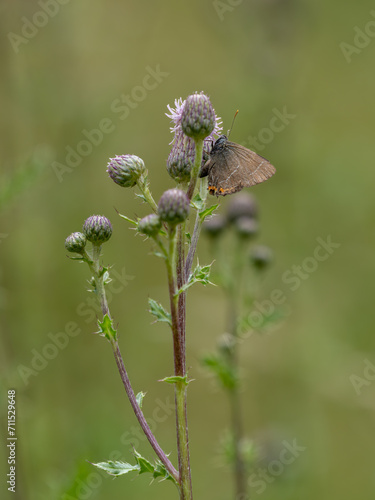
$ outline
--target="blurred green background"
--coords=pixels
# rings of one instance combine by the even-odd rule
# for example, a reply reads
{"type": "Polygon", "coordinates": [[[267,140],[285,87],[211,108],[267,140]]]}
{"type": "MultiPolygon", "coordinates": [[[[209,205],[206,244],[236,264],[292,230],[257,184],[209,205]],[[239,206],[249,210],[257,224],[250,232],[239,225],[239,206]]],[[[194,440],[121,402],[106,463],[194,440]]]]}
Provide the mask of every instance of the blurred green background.
{"type": "MultiPolygon", "coordinates": [[[[93,213],[105,214],[113,223],[114,235],[105,248],[104,261],[125,277],[123,287],[117,281],[110,305],[120,329],[120,343],[135,390],[147,391],[144,410],[151,419],[159,401],[172,401],[172,389],[156,381],[172,373],[171,343],[166,326],[152,325],[146,302],[149,296],[166,303],[166,279],[162,262],[150,254],[151,243],[142,241],[116,213],[115,208],[131,217],[148,213],[131,192],[111,183],[105,171],[108,157],[132,152],[145,160],[155,198],[174,184],[165,170],[171,137],[165,112],[174,99],[204,89],[228,129],[236,109],[240,110],[231,138],[267,157],[277,167],[277,176],[252,190],[261,207],[261,241],[274,249],[275,261],[261,287],[261,299],[267,299],[276,287],[285,293],[290,314],[271,334],[252,336],[242,347],[244,417],[248,436],[276,433],[278,441],[294,441],[306,449],[259,493],[252,488],[253,499],[373,499],[375,490],[375,430],[374,245],[375,241],[374,152],[375,15],[372,2],[272,0],[161,2],[142,1],[50,2],[49,14],[39,14],[47,0],[0,2],[1,70],[0,88],[1,124],[0,306],[1,310],[1,490],[6,492],[6,390],[17,389],[17,492],[8,498],[38,500],[77,497],[77,485],[81,484],[80,498],[177,498],[173,485],[165,483],[149,486],[149,477],[111,479],[97,474],[86,461],[102,461],[117,449],[123,460],[132,460],[130,441],[151,459],[152,448],[137,437],[137,424],[124,393],[109,346],[101,337],[90,335],[96,328],[87,299],[88,268],[67,260],[63,239],[93,213]],[[314,254],[318,238],[341,244],[293,292],[282,275],[314,254]],[[111,120],[111,127],[78,165],[57,175],[52,162],[67,166],[67,146],[76,150],[86,131],[97,129],[104,118],[111,120]],[[44,367],[22,378],[21,373],[71,321],[80,332],[44,367]],[[295,116],[275,133],[263,132],[274,123],[275,109],[295,116]],[[149,68],[163,72],[154,89],[141,90],[149,68]],[[122,93],[135,96],[128,111],[118,108],[122,93]],[[76,477],[93,482],[87,492],[76,477]],[[259,148],[251,146],[249,137],[258,137],[259,148]]],[[[188,295],[188,365],[194,382],[189,388],[189,415],[194,497],[221,500],[233,498],[231,471],[218,465],[215,457],[219,435],[228,422],[228,403],[198,362],[202,355],[213,348],[225,322],[224,300],[220,288],[195,286],[188,295]]],[[[174,415],[167,411],[165,420],[154,426],[157,437],[176,463],[174,415]]],[[[210,262],[207,242],[200,240],[200,262],[210,262]]],[[[224,211],[229,199],[223,199],[219,211],[224,211]]]]}

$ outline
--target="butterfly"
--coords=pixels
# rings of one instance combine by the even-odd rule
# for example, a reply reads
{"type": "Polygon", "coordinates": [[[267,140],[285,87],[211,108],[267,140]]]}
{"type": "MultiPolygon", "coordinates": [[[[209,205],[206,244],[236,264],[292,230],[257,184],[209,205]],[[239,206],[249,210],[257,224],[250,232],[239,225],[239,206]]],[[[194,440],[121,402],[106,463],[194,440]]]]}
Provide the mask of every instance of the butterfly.
{"type": "Polygon", "coordinates": [[[199,176],[202,178],[208,176],[208,189],[210,194],[218,196],[225,196],[239,191],[243,188],[252,186],[263,182],[275,174],[276,170],[267,160],[254,152],[239,144],[229,141],[226,135],[221,135],[215,142],[209,155],[209,158],[202,167],[199,176]]]}

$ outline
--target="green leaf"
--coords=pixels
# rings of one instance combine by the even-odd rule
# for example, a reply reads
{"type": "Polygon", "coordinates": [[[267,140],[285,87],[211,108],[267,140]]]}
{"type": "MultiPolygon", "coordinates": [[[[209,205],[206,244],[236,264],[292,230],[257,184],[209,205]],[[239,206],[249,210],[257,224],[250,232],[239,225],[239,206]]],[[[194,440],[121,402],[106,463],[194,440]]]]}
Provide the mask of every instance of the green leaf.
{"type": "Polygon", "coordinates": [[[192,199],[190,203],[191,206],[197,210],[200,211],[202,210],[204,205],[204,201],[201,197],[199,193],[197,193],[192,199]]]}
{"type": "Polygon", "coordinates": [[[143,194],[135,193],[135,196],[141,199],[143,202],[148,203],[148,200],[147,199],[143,194]]]}
{"type": "Polygon", "coordinates": [[[188,385],[189,383],[189,381],[187,379],[187,375],[183,376],[185,377],[178,376],[174,376],[166,377],[165,378],[160,380],[161,382],[165,382],[173,384],[176,383],[181,383],[181,381],[184,385],[188,385]]]}
{"type": "Polygon", "coordinates": [[[190,245],[191,243],[191,234],[188,232],[186,232],[186,235],[187,241],[190,245]]]}
{"type": "Polygon", "coordinates": [[[145,393],[141,391],[142,392],[139,392],[136,396],[136,400],[138,404],[139,407],[142,408],[143,402],[144,396],[145,398],[146,393],[145,393]]]}
{"type": "Polygon", "coordinates": [[[210,284],[215,285],[209,281],[209,277],[211,269],[212,264],[204,266],[200,266],[198,261],[198,264],[190,275],[187,282],[177,291],[176,296],[182,293],[192,286],[193,284],[197,283],[201,283],[204,285],[210,284]]]}
{"type": "Polygon", "coordinates": [[[165,310],[161,304],[151,298],[148,299],[149,307],[150,307],[149,311],[156,319],[156,321],[165,322],[172,326],[171,318],[171,314],[165,310]]]}
{"type": "Polygon", "coordinates": [[[177,483],[167,470],[160,460],[156,460],[154,465],[134,449],[134,453],[136,464],[133,465],[126,462],[118,461],[110,461],[91,464],[103,470],[112,476],[119,476],[133,471],[138,472],[139,475],[146,473],[150,473],[153,478],[161,477],[161,480],[170,480],[177,485],[177,483]]]}
{"type": "Polygon", "coordinates": [[[213,213],[215,209],[220,205],[216,204],[215,204],[200,212],[199,213],[200,220],[203,222],[205,218],[213,213]]]}
{"type": "Polygon", "coordinates": [[[132,224],[136,226],[138,226],[138,225],[137,221],[135,221],[131,219],[126,216],[119,213],[118,214],[119,216],[132,224]]]}
{"type": "Polygon", "coordinates": [[[224,388],[231,390],[238,386],[238,378],[235,372],[222,357],[216,354],[209,354],[204,357],[202,361],[203,365],[212,371],[215,375],[224,388]]]}
{"type": "Polygon", "coordinates": [[[95,463],[91,464],[98,468],[103,470],[109,474],[109,475],[116,476],[122,475],[131,472],[136,471],[140,473],[140,467],[138,464],[132,465],[126,462],[118,461],[110,461],[106,462],[95,463]]]}
{"type": "Polygon", "coordinates": [[[117,334],[116,330],[113,327],[113,320],[109,318],[108,314],[107,314],[103,317],[103,321],[98,320],[99,329],[98,333],[102,336],[106,337],[109,340],[113,339],[116,340],[117,334]]]}

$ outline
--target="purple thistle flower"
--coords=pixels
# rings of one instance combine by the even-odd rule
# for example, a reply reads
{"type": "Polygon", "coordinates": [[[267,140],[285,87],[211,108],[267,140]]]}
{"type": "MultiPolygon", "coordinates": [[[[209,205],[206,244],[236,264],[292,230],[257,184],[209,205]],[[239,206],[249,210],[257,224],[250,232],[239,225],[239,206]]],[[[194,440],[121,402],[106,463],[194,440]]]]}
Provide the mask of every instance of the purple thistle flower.
{"type": "MultiPolygon", "coordinates": [[[[167,161],[167,168],[169,175],[178,182],[189,182],[191,169],[195,159],[195,144],[193,139],[184,134],[181,123],[186,100],[179,99],[175,99],[174,106],[167,105],[169,112],[165,115],[172,120],[173,125],[170,129],[174,136],[170,144],[173,144],[172,148],[167,161]]],[[[215,114],[215,125],[213,130],[204,140],[204,152],[202,165],[205,163],[212,148],[212,144],[216,141],[216,138],[221,134],[222,128],[222,119],[215,114]]]]}

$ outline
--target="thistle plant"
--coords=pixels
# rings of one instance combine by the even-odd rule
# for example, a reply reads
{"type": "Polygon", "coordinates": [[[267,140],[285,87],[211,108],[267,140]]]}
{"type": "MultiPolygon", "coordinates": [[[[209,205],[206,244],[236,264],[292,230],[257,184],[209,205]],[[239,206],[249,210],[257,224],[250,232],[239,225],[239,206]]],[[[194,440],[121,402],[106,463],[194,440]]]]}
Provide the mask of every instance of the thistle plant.
{"type": "Polygon", "coordinates": [[[221,120],[217,117],[208,97],[202,93],[195,93],[185,100],[179,99],[175,101],[175,108],[168,106],[168,116],[173,122],[172,131],[174,135],[171,151],[167,161],[167,171],[176,182],[176,188],[164,191],[157,204],[152,195],[143,159],[131,154],[118,155],[110,160],[107,167],[108,176],[120,187],[139,189],[137,195],[148,205],[151,213],[135,221],[120,213],[122,218],[135,227],[139,234],[147,237],[156,249],[155,254],[165,262],[169,295],[169,312],[155,299],[149,299],[150,312],[160,321],[167,323],[172,331],[174,362],[174,371],[162,380],[174,386],[176,419],[177,457],[178,464],[174,466],[168,455],[159,445],[142,412],[143,392],[134,393],[121,353],[115,324],[106,299],[106,286],[110,280],[110,269],[101,265],[102,247],[112,236],[112,225],[106,217],[98,215],[91,216],[84,223],[82,232],[74,232],[66,239],[65,246],[69,252],[77,254],[73,259],[88,264],[92,277],[90,283],[101,305],[102,317],[98,322],[98,333],[110,343],[126,394],[141,427],[157,457],[151,461],[141,456],[137,450],[133,450],[135,463],[131,464],[120,461],[99,462],[94,465],[115,477],[129,472],[150,473],[155,478],[171,480],[177,487],[181,500],[193,500],[190,464],[187,412],[187,391],[190,382],[186,368],[185,346],[186,342],[186,295],[189,288],[196,283],[209,284],[210,265],[193,267],[197,245],[203,221],[213,212],[217,205],[206,208],[207,196],[207,181],[199,179],[199,172],[210,152],[213,143],[221,131],[221,120]],[[91,242],[91,251],[86,243],[91,242]]]}
{"type": "MultiPolygon", "coordinates": [[[[241,193],[234,196],[229,204],[226,216],[220,214],[210,217],[204,224],[204,231],[208,239],[211,251],[216,263],[214,279],[223,289],[226,298],[227,320],[226,331],[218,339],[216,351],[203,357],[203,363],[214,375],[228,396],[230,412],[230,429],[222,439],[223,451],[227,462],[231,464],[233,471],[235,500],[248,499],[247,484],[248,470],[256,460],[256,450],[251,440],[245,436],[241,399],[240,358],[240,347],[242,343],[255,328],[251,321],[251,309],[258,292],[258,286],[265,272],[272,260],[272,253],[267,246],[253,245],[259,230],[258,209],[256,201],[250,194],[241,193]],[[230,246],[230,251],[223,241],[226,235],[230,246]]],[[[269,323],[277,320],[277,314],[264,318],[262,325],[257,325],[257,329],[261,330],[269,323]]]]}

